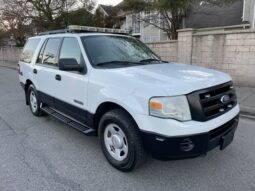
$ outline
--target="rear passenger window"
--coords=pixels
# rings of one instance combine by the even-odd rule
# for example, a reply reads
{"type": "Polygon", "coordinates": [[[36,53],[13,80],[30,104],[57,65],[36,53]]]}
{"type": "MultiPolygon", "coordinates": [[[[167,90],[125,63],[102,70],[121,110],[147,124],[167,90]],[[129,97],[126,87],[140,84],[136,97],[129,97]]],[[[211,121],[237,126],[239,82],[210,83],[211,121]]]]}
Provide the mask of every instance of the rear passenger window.
{"type": "Polygon", "coordinates": [[[28,63],[31,63],[34,53],[40,41],[40,39],[29,39],[26,44],[21,55],[20,60],[20,61],[28,63]]]}
{"type": "Polygon", "coordinates": [[[83,65],[84,65],[84,61],[85,63],[83,56],[78,42],[76,38],[66,37],[68,38],[64,38],[62,46],[60,53],[60,59],[76,59],[78,64],[83,65]]]}
{"type": "MultiPolygon", "coordinates": [[[[62,39],[60,38],[49,38],[45,47],[44,50],[42,58],[42,64],[44,64],[57,67],[58,65],[58,57],[59,49],[62,39]]],[[[40,58],[40,55],[39,56],[40,58]]]]}

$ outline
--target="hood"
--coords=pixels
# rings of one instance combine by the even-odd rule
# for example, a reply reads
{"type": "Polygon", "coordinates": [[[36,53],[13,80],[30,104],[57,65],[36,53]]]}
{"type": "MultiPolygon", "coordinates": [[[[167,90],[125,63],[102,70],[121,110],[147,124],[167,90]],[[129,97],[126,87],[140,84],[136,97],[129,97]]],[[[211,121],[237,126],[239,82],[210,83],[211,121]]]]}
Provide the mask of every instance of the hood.
{"type": "Polygon", "coordinates": [[[165,63],[163,64],[156,64],[139,66],[107,70],[107,74],[110,70],[110,76],[119,75],[115,79],[120,83],[130,84],[134,89],[134,87],[139,90],[149,86],[153,90],[163,90],[168,95],[178,95],[187,94],[197,90],[203,89],[225,83],[231,81],[230,75],[214,70],[205,68],[192,65],[172,63],[165,63]]]}

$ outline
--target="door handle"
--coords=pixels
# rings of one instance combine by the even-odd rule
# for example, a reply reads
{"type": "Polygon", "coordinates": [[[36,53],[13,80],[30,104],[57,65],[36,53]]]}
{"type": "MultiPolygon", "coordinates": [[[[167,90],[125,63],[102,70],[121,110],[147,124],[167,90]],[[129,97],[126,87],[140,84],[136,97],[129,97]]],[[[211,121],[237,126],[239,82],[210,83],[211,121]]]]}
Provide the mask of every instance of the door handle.
{"type": "Polygon", "coordinates": [[[33,69],[33,73],[36,74],[37,74],[37,69],[33,69]]]}
{"type": "Polygon", "coordinates": [[[56,80],[61,81],[61,76],[57,74],[55,77],[56,80]]]}

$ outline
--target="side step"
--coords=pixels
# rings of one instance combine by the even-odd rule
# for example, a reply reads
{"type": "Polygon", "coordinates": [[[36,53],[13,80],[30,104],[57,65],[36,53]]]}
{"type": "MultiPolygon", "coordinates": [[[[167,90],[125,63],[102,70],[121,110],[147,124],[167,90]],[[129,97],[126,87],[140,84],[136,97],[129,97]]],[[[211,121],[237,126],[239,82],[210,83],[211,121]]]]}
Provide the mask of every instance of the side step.
{"type": "Polygon", "coordinates": [[[41,106],[41,110],[46,113],[61,121],[66,124],[80,131],[89,136],[95,136],[96,134],[96,133],[95,129],[90,128],[84,124],[78,122],[66,116],[47,106],[43,106],[42,108],[41,106]]]}

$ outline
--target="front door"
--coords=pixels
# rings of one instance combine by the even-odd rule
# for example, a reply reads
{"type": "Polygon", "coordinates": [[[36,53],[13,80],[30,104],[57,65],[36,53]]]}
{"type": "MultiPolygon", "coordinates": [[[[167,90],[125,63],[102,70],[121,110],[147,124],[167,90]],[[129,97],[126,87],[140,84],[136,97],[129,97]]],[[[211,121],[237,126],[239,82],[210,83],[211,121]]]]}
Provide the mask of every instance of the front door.
{"type": "MultiPolygon", "coordinates": [[[[58,70],[57,74],[56,74],[58,78],[56,87],[55,92],[55,106],[57,110],[61,111],[70,116],[80,121],[81,122],[86,123],[86,114],[87,114],[86,110],[87,102],[86,103],[87,96],[87,92],[88,78],[85,68],[84,71],[76,72],[66,71],[62,71],[58,70]]],[[[85,67],[85,63],[84,58],[81,51],[81,47],[77,38],[73,37],[67,37],[63,39],[63,40],[59,55],[59,59],[76,59],[77,63],[85,67]]]]}

